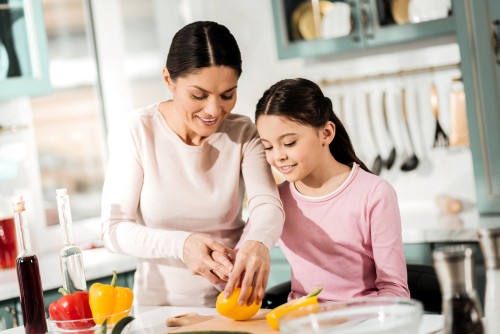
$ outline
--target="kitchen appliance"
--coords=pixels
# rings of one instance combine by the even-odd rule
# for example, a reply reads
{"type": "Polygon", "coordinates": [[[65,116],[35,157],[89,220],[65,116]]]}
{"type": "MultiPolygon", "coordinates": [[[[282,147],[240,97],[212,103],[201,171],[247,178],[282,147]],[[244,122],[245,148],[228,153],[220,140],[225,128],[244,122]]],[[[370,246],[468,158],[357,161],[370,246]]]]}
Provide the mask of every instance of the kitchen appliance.
{"type": "Polygon", "coordinates": [[[484,328],[482,322],[482,316],[474,285],[473,272],[474,274],[473,249],[462,246],[449,246],[434,250],[433,255],[434,265],[441,289],[443,300],[443,314],[445,318],[444,334],[460,334],[464,333],[477,334],[484,334],[484,328]]]}

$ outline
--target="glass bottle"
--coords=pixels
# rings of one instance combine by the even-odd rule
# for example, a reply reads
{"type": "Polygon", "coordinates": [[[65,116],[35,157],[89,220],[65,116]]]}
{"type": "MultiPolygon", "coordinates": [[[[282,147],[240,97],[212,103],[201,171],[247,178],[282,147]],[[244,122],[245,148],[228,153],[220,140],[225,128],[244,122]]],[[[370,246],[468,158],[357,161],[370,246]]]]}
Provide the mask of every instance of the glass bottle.
{"type": "Polygon", "coordinates": [[[486,267],[486,278],[485,301],[485,317],[488,333],[500,333],[500,228],[493,228],[489,229],[478,229],[478,236],[485,263],[486,267]]]}
{"type": "Polygon", "coordinates": [[[73,233],[71,212],[69,202],[69,197],[65,188],[56,190],[56,195],[59,219],[64,235],[64,246],[60,252],[60,262],[63,279],[63,287],[70,293],[87,290],[85,275],[84,271],[83,256],[81,249],[74,244],[74,238],[73,233]]]}
{"type": "Polygon", "coordinates": [[[434,265],[441,289],[443,300],[443,314],[445,318],[444,334],[485,334],[481,318],[481,311],[474,286],[473,274],[474,270],[473,255],[473,249],[464,247],[451,246],[438,249],[433,252],[434,265]]]}
{"type": "Polygon", "coordinates": [[[13,199],[14,216],[17,236],[18,254],[16,260],[16,267],[20,293],[20,300],[25,330],[25,334],[34,334],[47,333],[47,326],[45,314],[43,292],[37,256],[32,251],[24,200],[22,196],[18,196],[13,199]]]}

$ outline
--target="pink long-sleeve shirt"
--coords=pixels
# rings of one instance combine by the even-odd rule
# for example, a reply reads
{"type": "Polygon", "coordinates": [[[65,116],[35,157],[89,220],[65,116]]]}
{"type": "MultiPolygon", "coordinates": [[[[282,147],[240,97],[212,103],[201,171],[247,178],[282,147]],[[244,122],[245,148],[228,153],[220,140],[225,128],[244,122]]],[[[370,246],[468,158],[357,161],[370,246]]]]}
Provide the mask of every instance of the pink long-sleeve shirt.
{"type": "Polygon", "coordinates": [[[279,189],[286,216],[284,228],[279,244],[292,268],[292,291],[289,298],[296,298],[307,294],[319,286],[324,286],[319,299],[328,300],[336,300],[375,295],[409,297],[406,266],[402,242],[400,216],[396,194],[391,185],[380,177],[369,173],[354,164],[348,179],[332,193],[322,197],[308,197],[300,194],[292,183],[286,182],[280,185],[279,189]]]}
{"type": "Polygon", "coordinates": [[[105,245],[109,250],[138,257],[138,262],[134,285],[135,303],[141,305],[214,306],[219,291],[204,278],[192,274],[183,261],[183,249],[186,238],[192,233],[204,234],[230,247],[234,247],[240,239],[245,224],[242,219],[242,202],[245,191],[248,198],[249,220],[252,224],[244,240],[259,240],[269,248],[277,242],[282,230],[284,216],[279,194],[254,124],[248,117],[231,113],[222,123],[217,132],[209,137],[199,146],[190,146],[184,143],[167,124],[158,109],[158,103],[132,113],[129,122],[112,146],[102,197],[102,235],[105,245]]]}

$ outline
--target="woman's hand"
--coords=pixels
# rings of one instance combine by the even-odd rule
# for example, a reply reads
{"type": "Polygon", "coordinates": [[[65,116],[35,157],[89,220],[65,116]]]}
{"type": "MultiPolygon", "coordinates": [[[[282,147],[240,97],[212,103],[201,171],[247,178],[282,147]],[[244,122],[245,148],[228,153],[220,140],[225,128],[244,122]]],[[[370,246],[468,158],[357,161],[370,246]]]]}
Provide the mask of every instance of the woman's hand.
{"type": "Polygon", "coordinates": [[[253,240],[247,240],[237,252],[234,267],[224,290],[226,296],[229,296],[235,287],[241,285],[241,289],[238,303],[243,306],[246,297],[250,288],[252,288],[252,293],[246,301],[247,305],[252,304],[254,300],[259,304],[262,300],[265,294],[270,268],[270,257],[268,248],[261,242],[253,240]]]}
{"type": "Polygon", "coordinates": [[[232,259],[235,259],[232,251],[229,258],[227,254],[225,254],[221,253],[217,251],[213,251],[212,256],[213,260],[221,264],[222,266],[218,269],[214,269],[210,270],[222,280],[225,282],[227,282],[229,278],[229,274],[233,267],[233,264],[232,259]],[[231,267],[230,268],[229,272],[225,270],[229,267],[231,267]]]}
{"type": "Polygon", "coordinates": [[[233,250],[219,243],[213,239],[204,235],[198,234],[191,234],[186,240],[184,244],[183,253],[184,262],[193,274],[202,276],[208,279],[213,285],[218,285],[226,282],[221,277],[228,277],[233,267],[231,260],[233,255],[233,250]],[[216,255],[216,260],[211,256],[216,255]]]}

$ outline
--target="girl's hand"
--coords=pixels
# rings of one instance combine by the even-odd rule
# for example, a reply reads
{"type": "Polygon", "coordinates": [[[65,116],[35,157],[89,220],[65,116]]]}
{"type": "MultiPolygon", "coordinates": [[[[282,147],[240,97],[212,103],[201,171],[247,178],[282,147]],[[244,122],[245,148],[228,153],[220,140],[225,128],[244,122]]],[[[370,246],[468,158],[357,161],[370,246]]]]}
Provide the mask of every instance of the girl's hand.
{"type": "Polygon", "coordinates": [[[241,285],[241,289],[239,299],[239,305],[245,305],[245,295],[246,297],[251,286],[252,292],[246,301],[246,305],[250,305],[255,301],[260,304],[264,296],[267,284],[270,268],[270,257],[268,248],[261,242],[253,240],[249,240],[244,242],[243,246],[238,250],[233,270],[229,276],[229,279],[224,290],[226,297],[230,295],[234,288],[241,285]]]}
{"type": "Polygon", "coordinates": [[[191,234],[186,240],[184,244],[183,253],[184,262],[193,274],[202,276],[206,278],[214,285],[225,283],[226,282],[217,275],[228,276],[233,267],[230,259],[232,255],[232,249],[221,244],[209,237],[199,234],[191,234]],[[214,252],[220,253],[217,256],[217,261],[212,258],[214,252]],[[218,274],[214,274],[215,270],[218,274]],[[224,255],[226,258],[224,261],[224,255]]]}

